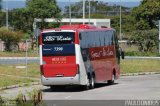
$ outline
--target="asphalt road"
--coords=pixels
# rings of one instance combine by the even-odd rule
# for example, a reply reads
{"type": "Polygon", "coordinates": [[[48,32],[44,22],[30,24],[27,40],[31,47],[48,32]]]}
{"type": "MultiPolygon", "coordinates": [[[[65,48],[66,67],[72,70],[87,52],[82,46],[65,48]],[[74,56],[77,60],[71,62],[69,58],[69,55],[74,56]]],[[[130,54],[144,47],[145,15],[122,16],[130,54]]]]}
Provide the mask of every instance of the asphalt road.
{"type": "MultiPolygon", "coordinates": [[[[112,105],[109,106],[117,106],[115,105],[117,103],[121,106],[120,103],[123,105],[124,105],[124,101],[120,101],[123,100],[160,100],[160,74],[155,74],[157,75],[149,75],[129,76],[124,76],[117,80],[115,84],[113,85],[102,84],[98,84],[95,89],[89,90],[85,90],[81,89],[78,87],[68,87],[62,90],[58,90],[53,91],[48,87],[43,86],[39,85],[34,86],[30,87],[16,88],[10,90],[6,90],[0,93],[1,96],[9,97],[13,97],[12,98],[20,92],[25,93],[34,89],[42,89],[43,93],[43,100],[47,100],[47,102],[50,102],[51,106],[67,106],[67,102],[69,103],[68,106],[71,105],[79,104],[83,105],[80,103],[91,103],[91,104],[87,106],[95,106],[100,104],[95,104],[99,102],[94,103],[96,99],[97,100],[101,100],[99,101],[102,105],[106,104],[106,102],[115,103],[112,105]],[[119,102],[112,102],[112,100],[120,100],[119,102]],[[58,102],[54,100],[63,100],[58,102]],[[73,102],[68,102],[69,99],[73,102]],[[72,101],[73,100],[79,100],[77,101],[72,101]],[[85,100],[84,102],[80,100],[85,100]],[[68,100],[66,101],[64,101],[64,100],[68,100]]],[[[77,105],[75,106],[79,106],[81,105],[77,105]]]]}
{"type": "Polygon", "coordinates": [[[27,63],[39,63],[39,57],[27,57],[29,58],[21,57],[0,57],[0,64],[7,64],[5,65],[12,64],[26,64],[26,62],[27,61],[27,63]],[[27,59],[27,60],[26,60],[26,59],[27,59]]]}

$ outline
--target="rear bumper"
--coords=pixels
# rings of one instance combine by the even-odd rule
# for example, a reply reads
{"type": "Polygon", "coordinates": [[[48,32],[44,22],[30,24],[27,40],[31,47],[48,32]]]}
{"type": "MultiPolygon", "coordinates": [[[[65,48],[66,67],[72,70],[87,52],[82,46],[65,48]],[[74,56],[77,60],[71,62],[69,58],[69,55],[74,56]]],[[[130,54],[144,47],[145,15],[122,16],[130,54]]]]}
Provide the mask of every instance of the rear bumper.
{"type": "Polygon", "coordinates": [[[79,74],[75,74],[77,75],[74,77],[47,77],[47,78],[43,76],[41,76],[41,78],[42,84],[47,86],[52,85],[80,85],[80,79],[79,74]]]}

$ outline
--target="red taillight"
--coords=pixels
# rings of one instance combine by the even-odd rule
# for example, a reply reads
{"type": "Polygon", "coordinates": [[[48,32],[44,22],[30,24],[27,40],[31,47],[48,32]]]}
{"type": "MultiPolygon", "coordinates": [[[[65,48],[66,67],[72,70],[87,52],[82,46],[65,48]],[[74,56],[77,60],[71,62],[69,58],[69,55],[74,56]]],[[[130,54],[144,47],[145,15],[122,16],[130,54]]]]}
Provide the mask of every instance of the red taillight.
{"type": "Polygon", "coordinates": [[[77,69],[76,70],[78,75],[80,73],[80,69],[79,64],[76,64],[77,69]]]}
{"type": "Polygon", "coordinates": [[[40,71],[41,75],[44,75],[43,69],[43,65],[40,65],[40,71]]]}

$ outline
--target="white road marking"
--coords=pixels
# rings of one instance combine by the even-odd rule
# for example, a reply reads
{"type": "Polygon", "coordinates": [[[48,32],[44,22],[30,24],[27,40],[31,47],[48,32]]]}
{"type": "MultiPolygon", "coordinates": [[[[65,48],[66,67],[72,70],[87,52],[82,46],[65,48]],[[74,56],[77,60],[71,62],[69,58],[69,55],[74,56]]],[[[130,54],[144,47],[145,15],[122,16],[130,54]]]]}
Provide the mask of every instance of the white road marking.
{"type": "Polygon", "coordinates": [[[67,99],[68,99],[72,96],[68,96],[66,97],[64,98],[67,99]]]}

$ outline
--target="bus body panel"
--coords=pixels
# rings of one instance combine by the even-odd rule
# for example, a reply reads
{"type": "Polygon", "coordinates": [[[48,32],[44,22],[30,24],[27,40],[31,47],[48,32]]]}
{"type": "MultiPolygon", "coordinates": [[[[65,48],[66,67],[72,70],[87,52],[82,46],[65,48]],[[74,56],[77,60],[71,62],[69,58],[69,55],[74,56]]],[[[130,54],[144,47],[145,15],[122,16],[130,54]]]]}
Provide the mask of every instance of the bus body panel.
{"type": "MultiPolygon", "coordinates": [[[[79,73],[74,76],[70,77],[72,76],[65,77],[67,76],[63,77],[57,77],[53,76],[51,77],[47,77],[43,75],[41,76],[42,84],[45,85],[74,85],[72,84],[79,85],[86,85],[88,82],[87,78],[87,74],[85,68],[82,57],[80,50],[80,46],[77,44],[75,44],[76,56],[76,64],[79,64],[79,73]]],[[[71,71],[71,68],[68,68],[68,72],[71,71]]],[[[57,71],[57,72],[62,73],[62,72],[57,71]]],[[[51,72],[50,70],[49,72],[51,72]]]]}
{"type": "Polygon", "coordinates": [[[79,67],[80,71],[79,69],[80,81],[80,85],[86,85],[88,82],[87,78],[87,74],[84,63],[81,52],[80,46],[81,45],[75,44],[76,50],[76,64],[79,64],[79,67]]]}
{"type": "Polygon", "coordinates": [[[44,66],[43,67],[44,77],[69,77],[76,76],[77,65],[76,64],[75,50],[75,46],[74,44],[70,44],[68,45],[43,45],[42,48],[43,62],[45,62],[44,66]]]}
{"type": "Polygon", "coordinates": [[[112,46],[106,46],[102,47],[98,47],[92,48],[89,49],[89,53],[90,57],[94,72],[95,72],[96,81],[99,82],[110,80],[112,75],[112,69],[113,71],[112,67],[115,63],[114,54],[115,56],[114,47],[112,46]]]}
{"type": "Polygon", "coordinates": [[[42,75],[41,77],[41,81],[43,85],[47,86],[56,85],[80,85],[80,78],[78,74],[76,76],[72,77],[47,77],[47,78],[42,75]]]}

